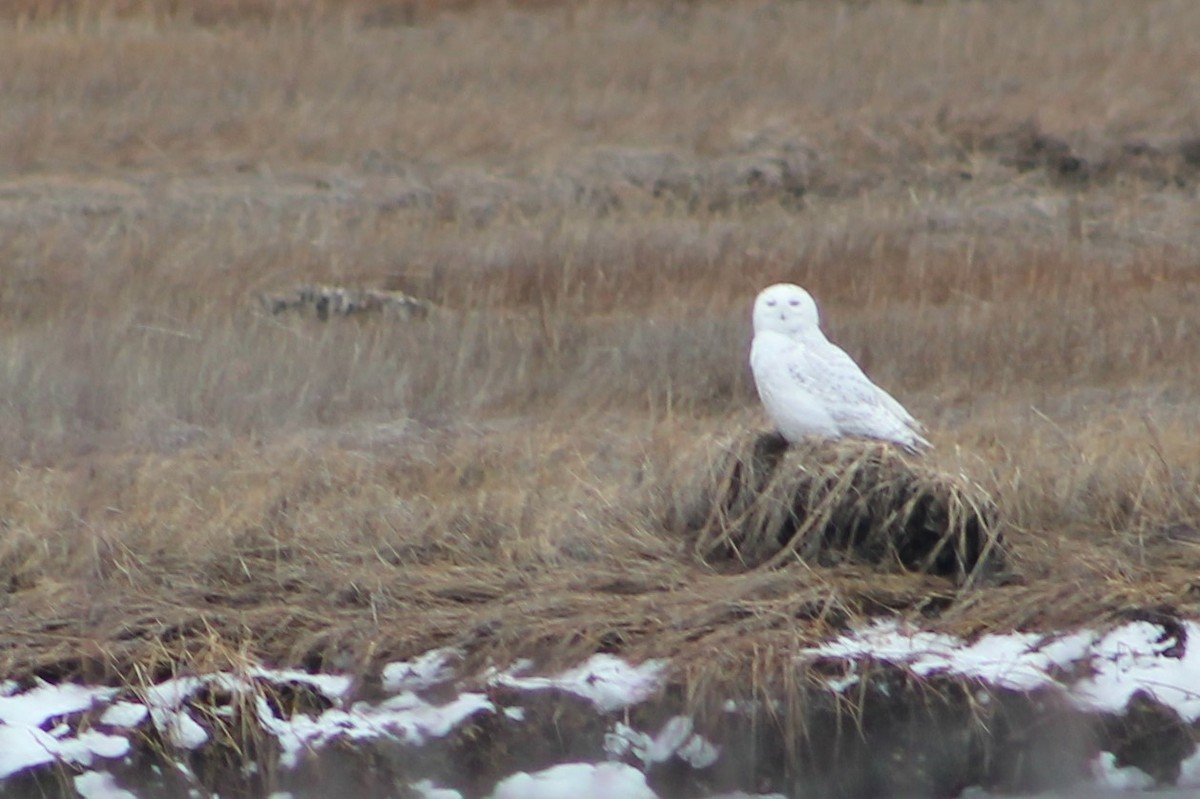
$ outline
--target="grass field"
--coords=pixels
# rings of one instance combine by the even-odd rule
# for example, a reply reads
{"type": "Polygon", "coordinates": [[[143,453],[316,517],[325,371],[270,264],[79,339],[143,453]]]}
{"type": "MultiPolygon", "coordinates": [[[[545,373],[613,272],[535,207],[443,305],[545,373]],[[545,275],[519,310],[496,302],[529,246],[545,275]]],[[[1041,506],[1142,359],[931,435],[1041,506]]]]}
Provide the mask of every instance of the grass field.
{"type": "Polygon", "coordinates": [[[247,657],[369,674],[385,660],[458,644],[479,661],[523,654],[565,663],[595,650],[673,657],[700,687],[734,678],[865,614],[895,613],[967,634],[989,629],[1055,629],[1140,615],[1200,612],[1200,229],[1194,224],[1200,169],[1199,6],[1188,1],[580,3],[528,6],[351,3],[296,6],[197,0],[161,5],[27,2],[0,21],[0,620],[0,675],[126,679],[247,657]],[[1012,560],[1009,580],[962,590],[942,578],[796,563],[732,574],[706,565],[665,521],[728,443],[766,428],[746,366],[750,304],[758,289],[779,279],[803,283],[819,299],[828,333],[932,430],[927,466],[974,482],[996,499],[1012,560]],[[317,319],[266,314],[257,295],[312,282],[401,290],[434,304],[428,318],[317,319]]]}

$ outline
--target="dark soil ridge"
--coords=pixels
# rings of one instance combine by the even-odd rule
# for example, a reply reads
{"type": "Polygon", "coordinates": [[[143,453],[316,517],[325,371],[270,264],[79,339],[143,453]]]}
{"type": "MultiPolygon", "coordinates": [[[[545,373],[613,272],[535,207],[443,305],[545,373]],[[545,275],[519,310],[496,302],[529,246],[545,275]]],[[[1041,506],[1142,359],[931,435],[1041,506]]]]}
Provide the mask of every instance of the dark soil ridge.
{"type": "MultiPolygon", "coordinates": [[[[255,719],[254,704],[214,693],[198,695],[188,706],[212,733],[209,744],[193,752],[176,750],[146,724],[139,730],[130,759],[99,762],[95,768],[112,773],[120,785],[147,799],[180,796],[195,788],[227,798],[260,797],[281,789],[300,799],[341,794],[368,797],[418,796],[409,786],[421,780],[460,791],[465,799],[487,797],[498,781],[519,771],[534,772],[567,762],[612,762],[615,756],[605,742],[617,721],[653,735],[678,714],[694,714],[695,732],[720,749],[716,761],[697,769],[677,753],[657,762],[645,762],[627,750],[619,759],[646,772],[648,785],[664,799],[696,799],[726,790],[821,799],[858,799],[896,797],[950,798],[973,786],[1004,793],[1029,793],[1069,787],[1087,779],[1098,753],[1113,752],[1118,766],[1137,766],[1165,787],[1178,779],[1181,762],[1195,751],[1200,730],[1145,692],[1136,693],[1121,714],[1083,713],[1054,688],[1024,692],[998,688],[978,679],[946,675],[919,678],[899,664],[859,661],[861,686],[842,694],[824,686],[766,688],[721,707],[694,708],[677,685],[650,702],[603,714],[585,700],[567,694],[492,686],[485,689],[497,712],[475,714],[445,737],[414,747],[386,734],[369,740],[336,742],[305,755],[294,770],[281,765],[279,747],[255,719]],[[505,708],[523,708],[520,719],[503,712],[505,708]]],[[[27,771],[0,784],[0,797],[18,799],[62,794],[74,771],[60,766],[27,771]]],[[[294,713],[318,713],[330,704],[308,686],[275,684],[271,704],[294,713]]],[[[443,686],[434,691],[443,702],[455,695],[443,686]]]]}
{"type": "MultiPolygon", "coordinates": [[[[640,214],[654,208],[671,208],[690,212],[725,213],[740,208],[778,206],[792,213],[806,213],[815,202],[857,198],[865,191],[890,186],[933,186],[954,202],[971,184],[1003,184],[1011,194],[1028,198],[1047,188],[1081,194],[1123,181],[1138,181],[1154,191],[1191,190],[1200,176],[1200,135],[1159,136],[1065,133],[1047,129],[1035,118],[1022,120],[958,117],[948,111],[944,118],[906,121],[927,135],[917,138],[908,127],[893,129],[881,123],[875,135],[890,144],[886,152],[845,152],[846,143],[788,135],[767,135],[711,153],[679,152],[661,148],[599,146],[582,149],[547,170],[507,169],[474,170],[397,155],[368,153],[349,174],[315,166],[269,178],[271,187],[287,186],[283,199],[292,204],[324,206],[333,201],[345,207],[383,211],[425,210],[470,219],[480,228],[515,215],[523,217],[574,207],[602,214],[621,212],[640,214]],[[894,151],[908,156],[897,164],[894,151]],[[1022,176],[1024,188],[1012,186],[1022,176]]],[[[12,197],[10,213],[29,214],[29,198],[50,192],[56,207],[78,207],[86,214],[112,214],[131,202],[135,207],[148,203],[144,179],[115,178],[97,187],[82,181],[69,198],[56,183],[47,189],[31,178],[12,197]]],[[[215,180],[208,174],[176,176],[188,184],[187,202],[204,203],[262,189],[262,179],[231,166],[215,180]]]]}
{"type": "Polygon", "coordinates": [[[1054,179],[1067,184],[1105,184],[1125,176],[1163,186],[1185,187],[1193,184],[1200,169],[1200,136],[1106,138],[1091,142],[1046,131],[1035,118],[1014,124],[994,125],[977,122],[948,123],[947,129],[965,151],[992,154],[1002,165],[1014,168],[1020,172],[1043,171],[1054,179]]]}

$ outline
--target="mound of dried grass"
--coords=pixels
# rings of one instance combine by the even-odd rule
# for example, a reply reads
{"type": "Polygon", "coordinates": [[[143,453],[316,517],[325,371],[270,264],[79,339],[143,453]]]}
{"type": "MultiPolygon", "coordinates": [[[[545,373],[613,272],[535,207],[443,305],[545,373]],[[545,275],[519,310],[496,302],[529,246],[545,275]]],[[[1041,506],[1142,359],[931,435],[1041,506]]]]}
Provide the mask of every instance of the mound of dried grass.
{"type": "Polygon", "coordinates": [[[677,524],[694,537],[696,554],[707,562],[735,561],[746,567],[775,567],[795,557],[813,565],[831,566],[849,561],[952,577],[963,583],[996,570],[1003,561],[996,502],[979,486],[966,478],[932,470],[881,443],[857,441],[819,442],[792,447],[776,433],[737,440],[725,449],[712,468],[699,475],[691,504],[685,508],[677,524]]]}

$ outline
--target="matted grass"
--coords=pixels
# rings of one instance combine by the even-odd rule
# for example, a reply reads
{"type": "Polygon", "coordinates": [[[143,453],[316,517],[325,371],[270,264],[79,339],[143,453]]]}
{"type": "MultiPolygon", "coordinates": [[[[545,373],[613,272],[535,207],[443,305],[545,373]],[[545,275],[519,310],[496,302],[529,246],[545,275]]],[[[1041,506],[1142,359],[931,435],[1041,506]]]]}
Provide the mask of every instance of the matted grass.
{"type": "Polygon", "coordinates": [[[776,432],[733,444],[711,478],[702,480],[678,532],[696,535],[696,551],[705,561],[733,560],[742,567],[775,567],[795,557],[811,565],[830,566],[846,561],[948,576],[964,583],[1003,568],[1000,522],[993,498],[966,478],[932,471],[888,444],[850,440],[834,442],[815,441],[793,448],[776,432]]]}

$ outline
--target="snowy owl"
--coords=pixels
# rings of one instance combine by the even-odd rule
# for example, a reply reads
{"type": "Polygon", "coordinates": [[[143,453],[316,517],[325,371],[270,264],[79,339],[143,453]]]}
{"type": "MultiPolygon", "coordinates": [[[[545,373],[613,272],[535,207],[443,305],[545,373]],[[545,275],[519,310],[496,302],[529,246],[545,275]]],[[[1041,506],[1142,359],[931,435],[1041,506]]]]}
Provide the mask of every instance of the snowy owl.
{"type": "Polygon", "coordinates": [[[827,339],[821,330],[816,303],[804,289],[793,284],[777,284],[764,289],[756,298],[753,314],[754,336],[750,360],[758,392],[769,415],[786,439],[793,443],[806,436],[833,438],[852,436],[890,441],[914,452],[932,446],[921,434],[921,425],[889,394],[874,384],[847,353],[827,339]]]}

